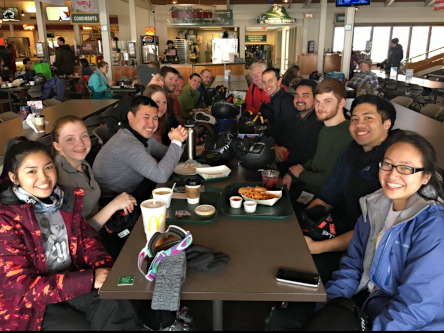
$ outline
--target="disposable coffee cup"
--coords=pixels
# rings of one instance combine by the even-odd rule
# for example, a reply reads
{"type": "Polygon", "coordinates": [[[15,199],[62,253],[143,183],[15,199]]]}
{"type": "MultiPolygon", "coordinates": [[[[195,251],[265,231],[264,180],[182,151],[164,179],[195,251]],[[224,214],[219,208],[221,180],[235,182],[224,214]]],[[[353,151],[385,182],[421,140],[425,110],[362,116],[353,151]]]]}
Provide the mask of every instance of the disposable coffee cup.
{"type": "Polygon", "coordinates": [[[11,88],[13,87],[13,84],[11,83],[7,83],[8,87],[11,88]]]}
{"type": "Polygon", "coordinates": [[[157,199],[165,201],[167,203],[167,207],[165,208],[170,208],[172,197],[172,193],[173,195],[172,189],[168,188],[158,188],[154,190],[153,190],[152,194],[154,199],[158,200],[157,199]]]}
{"type": "Polygon", "coordinates": [[[43,114],[39,116],[36,116],[35,119],[35,126],[37,130],[38,131],[43,133],[44,131],[45,133],[45,119],[43,115],[43,114]]]}
{"type": "Polygon", "coordinates": [[[195,178],[191,178],[186,181],[185,190],[186,188],[186,195],[188,204],[193,205],[199,204],[200,202],[201,188],[201,182],[199,179],[195,178]]]}
{"type": "Polygon", "coordinates": [[[32,87],[33,86],[36,84],[35,81],[29,81],[29,83],[32,87]]]}
{"type": "Polygon", "coordinates": [[[149,242],[153,235],[157,232],[165,232],[167,203],[162,200],[147,200],[141,203],[141,207],[144,229],[147,238],[147,242],[149,242]]]}

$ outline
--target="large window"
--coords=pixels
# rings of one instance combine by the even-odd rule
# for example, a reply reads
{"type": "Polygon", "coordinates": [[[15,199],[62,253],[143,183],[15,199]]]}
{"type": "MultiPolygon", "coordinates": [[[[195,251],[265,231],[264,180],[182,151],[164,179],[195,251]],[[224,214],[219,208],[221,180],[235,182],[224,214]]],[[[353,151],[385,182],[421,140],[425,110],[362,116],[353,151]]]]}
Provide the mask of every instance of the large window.
{"type": "Polygon", "coordinates": [[[333,48],[333,52],[343,52],[344,48],[345,34],[345,28],[343,27],[335,27],[334,37],[333,48]]]}
{"type": "Polygon", "coordinates": [[[387,58],[389,46],[391,27],[375,27],[373,33],[372,46],[371,57],[372,61],[378,63],[383,61],[387,58]]]}
{"type": "Polygon", "coordinates": [[[427,47],[429,31],[430,28],[426,26],[418,26],[412,28],[412,34],[410,48],[409,58],[417,57],[414,59],[412,59],[412,63],[426,59],[425,53],[427,52],[427,47]]]}
{"type": "MultiPolygon", "coordinates": [[[[444,26],[436,26],[432,27],[431,35],[430,44],[429,50],[431,51],[444,47],[444,26]]],[[[437,55],[440,54],[444,53],[444,49],[440,49],[429,54],[429,58],[437,55]]]]}
{"type": "Polygon", "coordinates": [[[372,39],[371,38],[372,27],[355,27],[354,29],[353,44],[353,50],[356,51],[365,51],[366,47],[366,42],[372,39]]]}

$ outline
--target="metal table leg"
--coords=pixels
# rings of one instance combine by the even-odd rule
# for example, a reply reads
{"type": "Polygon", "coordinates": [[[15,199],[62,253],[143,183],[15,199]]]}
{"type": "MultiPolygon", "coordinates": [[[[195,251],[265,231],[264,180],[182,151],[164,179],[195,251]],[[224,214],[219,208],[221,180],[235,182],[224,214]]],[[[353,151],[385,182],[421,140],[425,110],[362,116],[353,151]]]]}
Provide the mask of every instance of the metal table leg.
{"type": "Polygon", "coordinates": [[[8,96],[10,107],[10,111],[13,112],[14,112],[14,108],[13,104],[12,99],[11,91],[7,90],[8,96]]]}
{"type": "Polygon", "coordinates": [[[213,308],[213,331],[223,331],[223,301],[221,300],[214,300],[213,302],[212,300],[213,308]]]}

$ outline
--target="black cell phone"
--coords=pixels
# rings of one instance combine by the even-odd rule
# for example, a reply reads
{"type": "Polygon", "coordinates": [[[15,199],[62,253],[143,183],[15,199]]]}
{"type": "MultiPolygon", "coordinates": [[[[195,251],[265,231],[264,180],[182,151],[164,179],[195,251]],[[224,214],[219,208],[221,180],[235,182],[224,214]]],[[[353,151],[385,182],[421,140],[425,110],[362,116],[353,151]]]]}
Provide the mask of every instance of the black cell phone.
{"type": "Polygon", "coordinates": [[[280,268],[276,275],[276,280],[281,282],[298,285],[315,288],[319,286],[320,282],[320,276],[317,274],[310,273],[280,268]]]}

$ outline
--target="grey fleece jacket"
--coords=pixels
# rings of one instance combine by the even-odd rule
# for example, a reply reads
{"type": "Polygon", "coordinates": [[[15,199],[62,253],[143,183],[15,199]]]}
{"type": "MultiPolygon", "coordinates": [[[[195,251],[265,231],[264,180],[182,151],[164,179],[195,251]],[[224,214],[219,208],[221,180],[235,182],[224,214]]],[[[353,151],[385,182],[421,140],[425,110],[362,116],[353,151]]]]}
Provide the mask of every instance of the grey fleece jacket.
{"type": "Polygon", "coordinates": [[[146,178],[156,183],[166,183],[172,174],[183,152],[183,148],[173,143],[168,147],[161,144],[152,136],[148,141],[148,147],[146,147],[127,129],[120,129],[106,144],[100,151],[95,160],[93,167],[93,171],[96,179],[102,189],[110,190],[116,193],[126,192],[131,193],[136,190],[139,184],[146,178]],[[160,159],[160,163],[155,159],[160,159]]]}

